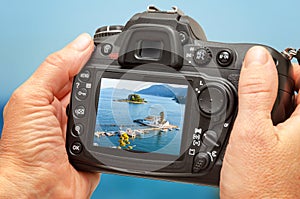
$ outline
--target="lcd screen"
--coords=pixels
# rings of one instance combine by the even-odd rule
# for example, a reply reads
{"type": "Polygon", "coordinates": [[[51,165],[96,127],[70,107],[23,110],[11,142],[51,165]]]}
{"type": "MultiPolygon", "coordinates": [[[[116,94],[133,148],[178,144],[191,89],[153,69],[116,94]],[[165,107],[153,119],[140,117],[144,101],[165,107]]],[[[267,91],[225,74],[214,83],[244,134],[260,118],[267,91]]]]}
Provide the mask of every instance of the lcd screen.
{"type": "Polygon", "coordinates": [[[151,82],[146,82],[131,80],[105,78],[101,79],[99,98],[94,136],[93,146],[111,148],[143,153],[155,153],[179,156],[180,152],[183,125],[188,86],[186,85],[151,82]]]}

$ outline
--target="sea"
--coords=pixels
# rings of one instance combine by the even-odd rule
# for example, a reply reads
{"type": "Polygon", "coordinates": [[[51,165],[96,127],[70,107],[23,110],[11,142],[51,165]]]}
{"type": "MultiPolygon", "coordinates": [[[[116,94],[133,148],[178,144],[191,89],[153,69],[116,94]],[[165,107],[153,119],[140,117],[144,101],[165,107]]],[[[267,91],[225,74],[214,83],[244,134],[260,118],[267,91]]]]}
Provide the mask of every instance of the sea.
{"type": "MultiPolygon", "coordinates": [[[[131,150],[148,153],[156,153],[180,156],[180,149],[182,136],[182,132],[184,119],[185,105],[177,103],[173,98],[150,95],[138,94],[148,102],[141,104],[135,104],[117,100],[127,99],[128,95],[134,93],[134,91],[118,89],[107,88],[100,91],[97,115],[95,128],[95,132],[113,132],[126,131],[128,128],[132,130],[141,129],[148,129],[152,127],[144,126],[132,121],[139,119],[143,119],[149,116],[154,115],[159,116],[160,112],[164,112],[165,118],[171,125],[175,125],[179,127],[178,129],[170,129],[166,132],[162,132],[158,130],[152,130],[137,136],[133,139],[129,139],[130,145],[129,143],[126,147],[130,146],[131,150]]],[[[119,146],[119,138],[118,134],[113,136],[102,136],[98,137],[94,136],[94,145],[96,146],[114,148],[119,146]]]]}

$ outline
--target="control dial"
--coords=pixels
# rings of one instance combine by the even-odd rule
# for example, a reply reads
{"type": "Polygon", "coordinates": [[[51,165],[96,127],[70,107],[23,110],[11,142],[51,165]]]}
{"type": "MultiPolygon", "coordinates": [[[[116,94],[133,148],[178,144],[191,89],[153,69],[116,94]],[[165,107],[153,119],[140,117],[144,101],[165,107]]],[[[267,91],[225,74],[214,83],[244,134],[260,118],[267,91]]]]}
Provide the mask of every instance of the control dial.
{"type": "Polygon", "coordinates": [[[119,25],[116,25],[112,26],[104,26],[97,29],[94,36],[94,40],[95,40],[105,37],[115,35],[121,33],[124,27],[124,26],[119,25]]]}

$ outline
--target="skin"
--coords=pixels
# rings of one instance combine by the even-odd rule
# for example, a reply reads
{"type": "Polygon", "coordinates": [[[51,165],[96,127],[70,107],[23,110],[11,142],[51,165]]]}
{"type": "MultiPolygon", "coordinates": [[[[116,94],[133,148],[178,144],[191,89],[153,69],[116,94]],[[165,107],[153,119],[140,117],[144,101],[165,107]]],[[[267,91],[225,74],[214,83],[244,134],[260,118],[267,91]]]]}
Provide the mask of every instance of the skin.
{"type": "Polygon", "coordinates": [[[4,110],[4,124],[0,146],[0,182],[1,186],[0,193],[0,197],[11,198],[88,198],[92,193],[99,181],[99,174],[79,172],[70,165],[65,148],[66,128],[67,121],[66,112],[66,107],[69,102],[71,87],[73,78],[88,60],[94,48],[94,44],[88,34],[83,34],[63,49],[47,57],[45,61],[29,79],[14,92],[4,110]]]}
{"type": "MultiPolygon", "coordinates": [[[[247,53],[241,73],[239,84],[239,110],[230,138],[227,148],[224,160],[221,174],[220,193],[221,198],[299,198],[300,194],[300,117],[299,95],[295,97],[296,108],[291,117],[284,122],[274,127],[271,120],[271,111],[277,95],[278,83],[277,71],[271,56],[264,48],[258,47],[254,47],[247,53]]],[[[300,71],[298,65],[293,65],[293,75],[296,85],[296,89],[299,93],[300,81],[300,71]]]]}
{"type": "MultiPolygon", "coordinates": [[[[83,34],[63,49],[49,56],[29,79],[14,92],[4,111],[4,124],[0,146],[0,198],[89,198],[99,181],[99,174],[78,172],[69,163],[65,147],[65,135],[67,118],[65,112],[66,106],[69,102],[72,80],[89,58],[94,48],[93,43],[89,35],[83,34]]],[[[221,174],[220,189],[220,198],[295,198],[300,195],[300,132],[300,110],[299,106],[300,100],[296,95],[297,108],[288,120],[274,127],[269,116],[276,97],[278,84],[277,71],[270,55],[264,48],[254,47],[247,53],[241,73],[239,85],[239,111],[228,145],[221,174]]],[[[300,70],[298,65],[294,66],[293,75],[298,91],[300,84],[300,70]]]]}

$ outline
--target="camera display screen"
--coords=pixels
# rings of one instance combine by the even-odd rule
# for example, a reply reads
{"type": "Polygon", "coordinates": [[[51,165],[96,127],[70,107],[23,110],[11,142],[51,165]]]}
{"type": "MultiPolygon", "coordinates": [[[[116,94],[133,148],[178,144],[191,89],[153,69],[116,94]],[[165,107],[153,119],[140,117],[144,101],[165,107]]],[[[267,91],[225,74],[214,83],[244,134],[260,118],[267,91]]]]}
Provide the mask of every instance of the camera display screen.
{"type": "Polygon", "coordinates": [[[183,125],[188,86],[186,85],[174,84],[129,80],[106,78],[101,78],[98,106],[93,143],[94,146],[144,153],[155,153],[179,156],[180,152],[183,125]]]}

